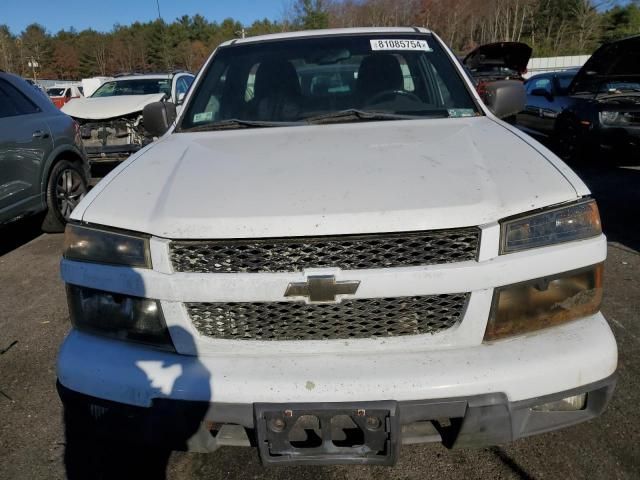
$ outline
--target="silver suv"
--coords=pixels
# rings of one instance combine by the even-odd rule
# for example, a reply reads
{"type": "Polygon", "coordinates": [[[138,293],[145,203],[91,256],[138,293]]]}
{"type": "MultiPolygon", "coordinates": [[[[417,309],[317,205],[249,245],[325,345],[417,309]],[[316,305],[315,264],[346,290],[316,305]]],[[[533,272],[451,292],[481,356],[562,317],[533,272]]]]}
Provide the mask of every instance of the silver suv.
{"type": "Polygon", "coordinates": [[[60,112],[43,93],[33,87],[20,77],[0,71],[0,226],[28,215],[46,211],[42,229],[50,232],[61,231],[74,208],[87,192],[88,166],[77,123],[68,116],[60,112]]]}

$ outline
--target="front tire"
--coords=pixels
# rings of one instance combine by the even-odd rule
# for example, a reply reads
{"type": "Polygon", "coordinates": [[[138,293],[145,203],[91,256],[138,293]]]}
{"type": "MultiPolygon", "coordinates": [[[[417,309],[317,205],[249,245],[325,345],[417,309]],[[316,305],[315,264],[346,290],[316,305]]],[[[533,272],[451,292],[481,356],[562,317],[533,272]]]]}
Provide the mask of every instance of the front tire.
{"type": "Polygon", "coordinates": [[[558,121],[554,134],[553,143],[554,150],[559,157],[568,162],[576,162],[587,163],[592,159],[595,153],[592,145],[584,131],[576,119],[567,117],[560,117],[558,121]]]}
{"type": "Polygon", "coordinates": [[[81,169],[75,164],[66,160],[61,160],[54,165],[48,178],[46,192],[47,212],[42,225],[43,232],[52,233],[57,233],[62,232],[73,210],[87,193],[87,181],[81,169]]]}

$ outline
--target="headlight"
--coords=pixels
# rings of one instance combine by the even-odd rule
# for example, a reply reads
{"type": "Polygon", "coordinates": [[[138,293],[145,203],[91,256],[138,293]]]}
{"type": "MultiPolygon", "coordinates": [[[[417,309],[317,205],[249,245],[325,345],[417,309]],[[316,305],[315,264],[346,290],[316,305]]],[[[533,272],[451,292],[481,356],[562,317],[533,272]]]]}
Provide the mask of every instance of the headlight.
{"type": "Polygon", "coordinates": [[[70,224],[65,229],[64,252],[64,258],[72,260],[100,263],[133,266],[131,267],[151,268],[151,261],[148,238],[130,235],[123,233],[70,224]]]}
{"type": "Polygon", "coordinates": [[[602,230],[598,208],[595,200],[584,200],[567,206],[554,208],[537,213],[503,221],[502,228],[501,254],[509,253],[597,236],[601,234],[602,230]]]}
{"type": "Polygon", "coordinates": [[[484,340],[490,341],[523,334],[561,324],[598,313],[602,299],[602,282],[603,266],[600,264],[586,269],[499,288],[495,290],[491,314],[486,330],[484,340]]]}
{"type": "Polygon", "coordinates": [[[163,317],[160,305],[158,301],[90,289],[67,284],[67,293],[71,322],[79,330],[123,340],[142,343],[166,350],[175,351],[163,317]]]}
{"type": "Polygon", "coordinates": [[[620,112],[602,111],[599,115],[601,123],[605,125],[625,125],[629,123],[629,115],[624,112],[620,112]]]}

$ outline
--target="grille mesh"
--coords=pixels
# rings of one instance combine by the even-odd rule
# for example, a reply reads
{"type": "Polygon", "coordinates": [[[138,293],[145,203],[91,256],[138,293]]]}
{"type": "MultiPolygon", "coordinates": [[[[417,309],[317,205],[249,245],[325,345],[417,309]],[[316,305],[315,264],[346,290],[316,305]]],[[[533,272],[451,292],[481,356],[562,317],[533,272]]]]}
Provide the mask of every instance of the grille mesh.
{"type": "Polygon", "coordinates": [[[335,267],[348,270],[428,265],[476,260],[480,241],[480,231],[477,227],[461,229],[374,235],[300,238],[221,241],[172,241],[170,248],[171,259],[175,271],[193,273],[237,273],[290,272],[301,271],[307,268],[335,267]]]}
{"type": "Polygon", "coordinates": [[[462,319],[470,294],[461,294],[348,300],[338,304],[308,304],[292,302],[257,303],[187,303],[186,307],[194,325],[200,334],[218,339],[253,340],[316,340],[355,339],[404,336],[441,332],[454,326],[462,319]]]}

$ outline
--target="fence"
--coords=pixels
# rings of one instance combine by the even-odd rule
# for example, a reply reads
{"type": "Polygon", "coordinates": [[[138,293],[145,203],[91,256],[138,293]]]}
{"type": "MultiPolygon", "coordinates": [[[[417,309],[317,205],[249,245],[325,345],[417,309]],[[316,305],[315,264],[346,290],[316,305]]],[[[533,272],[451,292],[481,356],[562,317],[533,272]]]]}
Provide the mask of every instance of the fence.
{"type": "Polygon", "coordinates": [[[590,55],[580,55],[578,56],[568,56],[554,57],[534,58],[530,59],[527,68],[527,74],[525,75],[527,78],[533,75],[546,72],[567,70],[582,67],[590,57],[590,55]]]}

